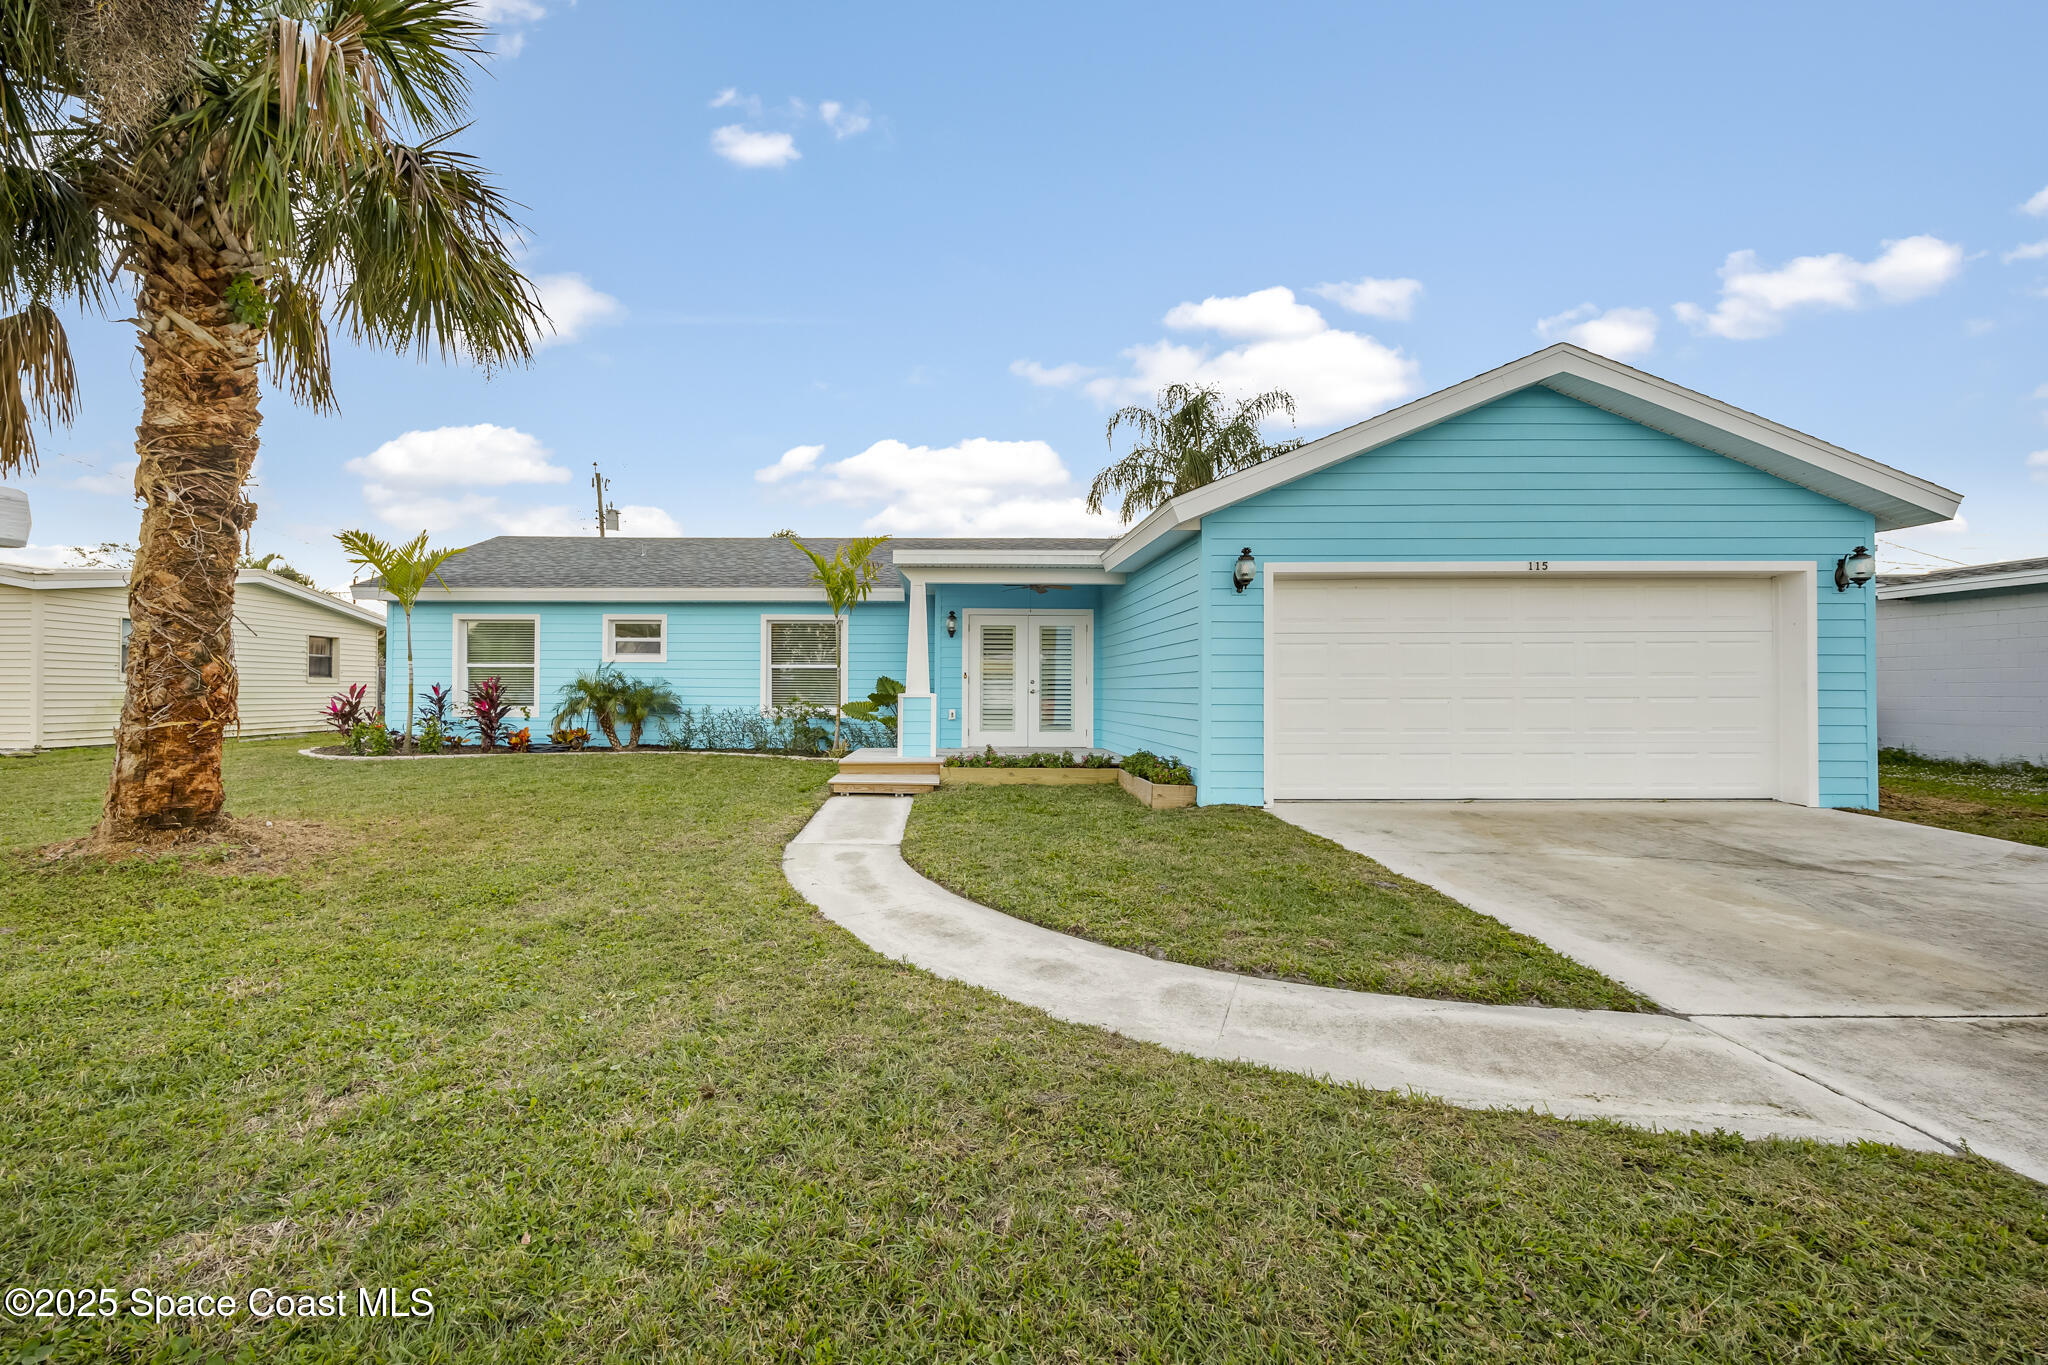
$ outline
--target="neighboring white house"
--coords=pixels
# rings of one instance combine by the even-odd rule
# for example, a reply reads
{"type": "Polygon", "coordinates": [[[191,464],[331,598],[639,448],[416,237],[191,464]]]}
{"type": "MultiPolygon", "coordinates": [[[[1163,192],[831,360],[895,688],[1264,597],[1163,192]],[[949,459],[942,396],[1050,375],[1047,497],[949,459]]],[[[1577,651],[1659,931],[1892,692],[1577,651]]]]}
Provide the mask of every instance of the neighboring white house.
{"type": "Polygon", "coordinates": [[[1916,575],[1886,575],[1879,578],[1877,621],[1878,725],[1880,743],[1936,757],[2048,762],[2048,557],[1986,564],[1916,575]]]}
{"type": "MultiPolygon", "coordinates": [[[[111,744],[123,701],[125,652],[129,626],[125,569],[50,569],[0,562],[0,751],[111,744]]],[[[382,616],[265,572],[247,569],[238,574],[233,638],[240,682],[240,735],[295,733],[317,729],[326,698],[357,682],[376,690],[382,616]]]]}

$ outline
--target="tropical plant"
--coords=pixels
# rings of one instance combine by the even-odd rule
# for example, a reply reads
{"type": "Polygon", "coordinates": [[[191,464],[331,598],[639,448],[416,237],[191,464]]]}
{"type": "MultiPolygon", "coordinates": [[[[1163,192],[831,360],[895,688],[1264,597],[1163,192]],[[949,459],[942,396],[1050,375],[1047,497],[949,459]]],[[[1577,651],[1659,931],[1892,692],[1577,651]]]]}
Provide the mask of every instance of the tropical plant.
{"type": "Polygon", "coordinates": [[[126,692],[101,827],[105,834],[214,824],[225,802],[220,763],[224,732],[238,718],[232,625],[236,559],[256,511],[243,490],[258,448],[260,369],[298,402],[333,410],[328,321],[358,343],[492,364],[526,361],[544,317],[536,292],[512,262],[518,226],[477,163],[449,145],[465,118],[471,65],[483,59],[477,7],[443,0],[107,0],[0,0],[0,364],[0,471],[35,467],[34,424],[68,422],[79,395],[60,307],[132,322],[138,332],[142,395],[136,488],[145,505],[128,597],[132,632],[126,692]],[[124,270],[138,281],[134,298],[108,282],[124,270]]]}
{"type": "Polygon", "coordinates": [[[405,738],[409,746],[412,734],[415,670],[412,631],[413,608],[430,581],[440,581],[445,592],[448,588],[439,571],[446,562],[464,551],[462,547],[428,550],[425,530],[412,540],[401,545],[387,542],[365,530],[350,530],[336,536],[349,562],[375,571],[379,575],[378,586],[401,608],[405,622],[407,669],[406,714],[405,738]]]}
{"type": "Polygon", "coordinates": [[[465,715],[477,731],[479,747],[487,752],[496,746],[507,717],[514,708],[505,697],[500,679],[494,675],[479,680],[470,687],[465,715]]]}
{"type": "Polygon", "coordinates": [[[419,703],[416,714],[422,726],[431,723],[436,724],[446,733],[451,727],[450,709],[454,702],[453,690],[434,682],[419,703]]]}
{"type": "Polygon", "coordinates": [[[440,723],[435,719],[427,718],[421,724],[417,740],[412,743],[416,752],[429,755],[442,753],[447,738],[440,723]]]}
{"type": "Polygon", "coordinates": [[[630,679],[620,693],[617,702],[617,716],[628,728],[628,748],[638,749],[645,729],[650,722],[666,721],[679,715],[681,710],[680,699],[667,681],[630,679]]]}
{"type": "Polygon", "coordinates": [[[902,683],[886,676],[877,677],[875,687],[864,701],[850,702],[840,709],[847,718],[880,724],[893,739],[896,731],[896,716],[899,699],[905,687],[902,683]]]}
{"type": "Polygon", "coordinates": [[[611,665],[600,665],[596,670],[579,673],[575,678],[560,687],[553,722],[558,727],[580,717],[588,717],[613,749],[621,748],[617,733],[618,713],[621,700],[629,684],[624,675],[611,665]]]}
{"type": "Polygon", "coordinates": [[[269,552],[261,556],[243,556],[238,561],[238,568],[248,570],[260,570],[309,588],[318,588],[313,578],[289,564],[277,552],[269,552]]]}
{"type": "MultiPolygon", "coordinates": [[[[550,742],[556,746],[579,751],[587,747],[590,737],[590,731],[586,728],[557,725],[550,734],[550,742]]],[[[527,730],[520,734],[531,734],[527,730]]]]}
{"type": "Polygon", "coordinates": [[[1278,389],[1233,403],[1213,387],[1176,383],[1161,390],[1155,407],[1128,405],[1110,416],[1105,435],[1113,453],[1119,428],[1129,427],[1134,438],[1131,450],[1098,473],[1089,489],[1085,506],[1090,513],[1100,513],[1107,502],[1121,495],[1120,518],[1128,524],[1169,499],[1301,446],[1301,440],[1266,443],[1260,425],[1282,411],[1292,420],[1296,406],[1290,394],[1278,389]]]}
{"type": "MultiPolygon", "coordinates": [[[[839,628],[842,617],[871,593],[881,567],[872,557],[888,539],[887,535],[859,537],[840,542],[829,559],[794,538],[792,533],[789,541],[813,563],[813,580],[823,588],[832,612],[836,641],[845,639],[839,628]]],[[[840,710],[834,706],[833,748],[840,748],[840,710]]],[[[842,679],[846,662],[841,656],[838,667],[842,679]]]]}
{"type": "MultiPolygon", "coordinates": [[[[509,734],[507,741],[507,748],[516,753],[524,753],[529,751],[531,746],[531,735],[530,728],[523,727],[509,734]]],[[[587,741],[587,732],[583,732],[586,743],[587,741]]]]}
{"type": "Polygon", "coordinates": [[[356,684],[330,697],[322,714],[322,721],[345,739],[356,724],[365,718],[368,711],[366,684],[356,684]]]}

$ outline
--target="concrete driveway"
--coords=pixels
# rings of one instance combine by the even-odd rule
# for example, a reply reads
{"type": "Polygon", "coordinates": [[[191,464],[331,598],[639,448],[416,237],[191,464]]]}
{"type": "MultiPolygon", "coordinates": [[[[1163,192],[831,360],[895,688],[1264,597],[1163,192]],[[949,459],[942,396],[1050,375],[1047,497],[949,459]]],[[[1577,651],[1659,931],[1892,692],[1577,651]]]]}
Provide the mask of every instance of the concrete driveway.
{"type": "Polygon", "coordinates": [[[1759,802],[1283,802],[1273,813],[1430,885],[1584,962],[1746,1047],[1951,1144],[1963,1144],[2048,1182],[2048,850],[1850,813],[1759,802]]]}

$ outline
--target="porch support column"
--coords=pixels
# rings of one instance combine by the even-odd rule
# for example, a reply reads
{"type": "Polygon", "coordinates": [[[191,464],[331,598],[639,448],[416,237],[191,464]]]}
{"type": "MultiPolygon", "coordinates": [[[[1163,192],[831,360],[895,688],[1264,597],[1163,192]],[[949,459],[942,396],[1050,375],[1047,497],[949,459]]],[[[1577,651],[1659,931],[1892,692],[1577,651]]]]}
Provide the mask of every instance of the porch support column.
{"type": "Polygon", "coordinates": [[[924,581],[905,573],[908,620],[905,689],[898,702],[898,756],[906,758],[932,758],[936,756],[936,699],[931,690],[926,588],[924,581]]]}

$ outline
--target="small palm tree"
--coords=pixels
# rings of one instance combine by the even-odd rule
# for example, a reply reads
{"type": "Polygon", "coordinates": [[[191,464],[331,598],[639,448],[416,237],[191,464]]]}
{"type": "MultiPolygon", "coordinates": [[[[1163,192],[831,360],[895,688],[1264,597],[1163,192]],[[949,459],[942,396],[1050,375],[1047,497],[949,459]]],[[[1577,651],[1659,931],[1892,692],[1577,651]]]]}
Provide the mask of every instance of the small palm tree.
{"type": "Polygon", "coordinates": [[[442,565],[465,550],[461,547],[429,550],[426,531],[402,545],[393,545],[364,530],[343,531],[336,537],[350,563],[376,571],[382,587],[401,608],[405,621],[407,669],[406,713],[406,746],[411,748],[414,716],[414,663],[412,621],[414,605],[431,580],[440,581],[444,592],[448,588],[440,573],[442,565]]]}
{"type": "Polygon", "coordinates": [[[620,704],[630,683],[611,665],[602,665],[594,671],[582,672],[558,691],[558,707],[552,722],[557,728],[581,716],[589,716],[614,751],[621,748],[617,732],[620,704]]]}
{"type": "Polygon", "coordinates": [[[1112,414],[1105,433],[1113,451],[1118,428],[1130,426],[1136,439],[1129,453],[1098,473],[1087,492],[1087,511],[1100,514],[1105,502],[1121,494],[1120,518],[1129,524],[1167,500],[1301,446],[1299,439],[1272,444],[1263,439],[1261,424],[1281,411],[1293,420],[1296,405],[1290,394],[1278,389],[1230,404],[1214,387],[1173,384],[1162,390],[1155,408],[1129,405],[1112,414]]]}
{"type": "Polygon", "coordinates": [[[672,686],[664,680],[629,680],[618,696],[617,716],[628,728],[628,749],[638,749],[646,726],[652,721],[670,719],[681,714],[681,703],[672,686]]]}
{"type": "Polygon", "coordinates": [[[358,343],[491,364],[526,361],[544,317],[536,293],[511,260],[518,226],[477,162],[448,145],[465,123],[470,71],[483,57],[478,7],[447,0],[0,0],[0,454],[0,473],[35,466],[34,422],[68,422],[79,392],[59,307],[131,322],[138,332],[142,405],[136,487],[145,504],[128,599],[133,626],[125,696],[101,827],[106,835],[214,824],[222,811],[221,745],[238,712],[232,632],[236,559],[256,510],[243,490],[258,449],[260,375],[316,411],[334,409],[328,324],[358,343]],[[133,296],[109,282],[125,270],[137,281],[133,296]]]}
{"type": "MultiPolygon", "coordinates": [[[[813,564],[813,580],[822,586],[832,611],[836,641],[844,638],[839,629],[842,616],[870,595],[881,567],[872,557],[889,538],[885,535],[860,537],[841,542],[829,560],[793,537],[789,539],[813,564]]],[[[833,749],[840,749],[840,710],[834,705],[833,749]]],[[[840,691],[843,696],[846,661],[839,658],[840,691]]]]}

